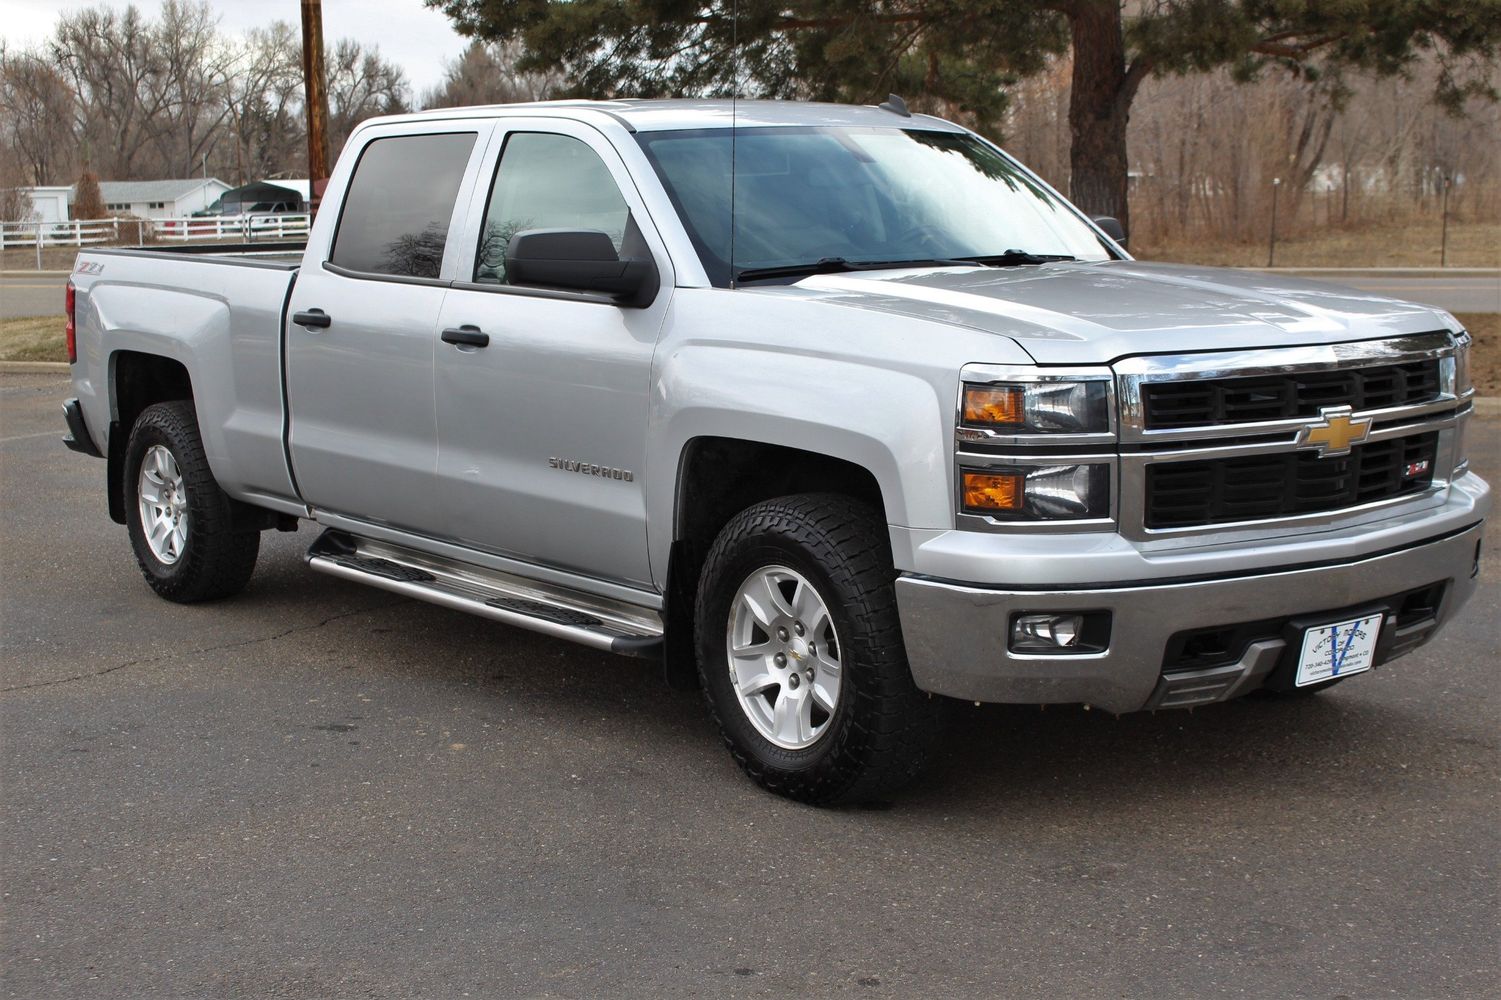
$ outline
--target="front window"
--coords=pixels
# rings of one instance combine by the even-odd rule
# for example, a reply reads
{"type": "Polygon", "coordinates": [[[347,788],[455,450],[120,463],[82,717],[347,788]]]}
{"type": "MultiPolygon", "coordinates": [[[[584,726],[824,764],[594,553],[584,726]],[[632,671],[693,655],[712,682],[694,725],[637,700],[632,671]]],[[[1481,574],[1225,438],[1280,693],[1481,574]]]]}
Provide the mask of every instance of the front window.
{"type": "Polygon", "coordinates": [[[750,281],[759,271],[834,261],[855,266],[916,261],[963,260],[1026,262],[1027,258],[1106,260],[1112,253],[1075,210],[1002,155],[970,134],[913,129],[830,127],[759,128],[694,130],[642,133],[637,136],[684,221],[713,283],[723,288],[733,276],[750,281]],[[735,159],[733,240],[731,230],[731,150],[735,159]]]}
{"type": "Polygon", "coordinates": [[[540,229],[598,230],[608,235],[619,253],[627,237],[630,212],[606,164],[585,142],[571,136],[549,133],[514,133],[505,142],[489,198],[472,280],[479,283],[506,284],[505,254],[511,238],[519,232],[540,229]]]}

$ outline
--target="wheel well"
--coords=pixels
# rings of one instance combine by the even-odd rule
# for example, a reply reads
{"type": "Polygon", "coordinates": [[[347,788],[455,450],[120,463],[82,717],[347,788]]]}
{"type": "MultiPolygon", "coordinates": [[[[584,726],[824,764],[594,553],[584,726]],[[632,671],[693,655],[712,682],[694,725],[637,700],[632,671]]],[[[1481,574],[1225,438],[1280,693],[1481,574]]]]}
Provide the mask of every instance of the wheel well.
{"type": "Polygon", "coordinates": [[[144,409],[158,402],[193,398],[191,382],[187,369],[179,362],[169,358],[130,351],[120,351],[113,356],[112,384],[115,419],[128,432],[144,409]]]}
{"type": "Polygon", "coordinates": [[[706,437],[692,440],[683,452],[679,469],[672,550],[668,572],[667,608],[668,631],[664,663],[668,684],[681,689],[697,684],[692,624],[699,577],[706,554],[723,527],[741,510],[774,497],[806,493],[836,493],[859,500],[883,517],[885,512],[879,484],[870,470],[844,460],[796,448],[730,438],[706,437]]]}
{"type": "Polygon", "coordinates": [[[674,539],[700,543],[705,551],[732,516],[759,502],[779,496],[806,493],[837,493],[859,499],[884,516],[880,487],[871,472],[851,462],[795,448],[727,438],[708,437],[693,440],[685,450],[680,464],[674,539]]]}
{"type": "Polygon", "coordinates": [[[169,358],[132,351],[119,351],[112,356],[111,382],[113,417],[108,433],[107,478],[110,517],[118,523],[125,524],[123,480],[124,456],[131,429],[140,415],[147,407],[160,402],[194,398],[188,370],[181,363],[169,358]]]}

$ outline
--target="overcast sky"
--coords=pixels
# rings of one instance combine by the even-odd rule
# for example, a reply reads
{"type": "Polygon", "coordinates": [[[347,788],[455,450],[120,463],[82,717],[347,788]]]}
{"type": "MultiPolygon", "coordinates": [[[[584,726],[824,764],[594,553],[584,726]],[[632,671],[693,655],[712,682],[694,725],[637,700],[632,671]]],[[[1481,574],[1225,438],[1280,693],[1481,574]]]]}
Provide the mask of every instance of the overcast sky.
{"type": "MultiPolygon", "coordinates": [[[[449,21],[442,13],[425,7],[420,0],[323,0],[325,43],[331,45],[339,38],[351,37],[368,46],[377,46],[384,57],[404,68],[416,96],[442,79],[443,64],[461,52],[467,42],[453,31],[449,21]]],[[[5,14],[0,21],[0,35],[9,47],[24,48],[45,40],[51,33],[60,12],[101,5],[122,9],[128,5],[126,0],[95,0],[86,3],[69,0],[4,0],[5,14]]],[[[220,29],[233,34],[282,19],[296,27],[300,24],[300,0],[209,0],[209,6],[220,18],[220,29]]],[[[160,0],[144,0],[134,5],[153,17],[160,8],[160,0]]]]}

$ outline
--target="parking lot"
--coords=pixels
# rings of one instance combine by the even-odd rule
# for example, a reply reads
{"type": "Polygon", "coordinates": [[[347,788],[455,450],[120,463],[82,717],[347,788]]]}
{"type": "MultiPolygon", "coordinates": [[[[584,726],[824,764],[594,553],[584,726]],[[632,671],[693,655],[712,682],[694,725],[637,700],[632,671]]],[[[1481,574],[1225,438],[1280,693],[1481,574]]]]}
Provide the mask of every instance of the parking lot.
{"type": "MultiPolygon", "coordinates": [[[[768,796],[742,777],[718,742],[697,695],[666,690],[649,663],[604,655],[307,572],[300,558],[315,531],[265,536],[259,569],[246,594],[229,602],[183,608],[156,599],[141,580],[123,530],[106,516],[102,463],[61,448],[61,375],[0,375],[0,651],[0,964],[6,997],[858,996],[863,997],[1491,997],[1501,990],[1501,800],[1498,529],[1478,597],[1436,644],[1319,697],[1294,703],[1256,698],[1208,709],[1117,717],[1073,708],[956,706],[937,767],[911,792],[876,809],[815,810],[768,796]]],[[[1486,420],[1470,432],[1475,465],[1494,483],[1501,477],[1501,422],[1486,420]]]]}

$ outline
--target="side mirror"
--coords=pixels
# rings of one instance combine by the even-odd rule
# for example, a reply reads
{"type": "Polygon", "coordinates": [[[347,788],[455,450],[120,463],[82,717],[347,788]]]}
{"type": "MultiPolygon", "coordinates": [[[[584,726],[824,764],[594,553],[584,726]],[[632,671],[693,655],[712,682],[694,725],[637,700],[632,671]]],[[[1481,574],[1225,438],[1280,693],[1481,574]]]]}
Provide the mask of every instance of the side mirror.
{"type": "Polygon", "coordinates": [[[506,278],[510,284],[605,294],[623,305],[646,307],[655,299],[659,276],[651,258],[620,258],[609,236],[599,230],[540,229],[523,231],[511,237],[505,253],[506,278]]]}
{"type": "Polygon", "coordinates": [[[1095,216],[1092,220],[1103,232],[1118,244],[1124,247],[1127,242],[1127,235],[1122,225],[1116,218],[1107,216],[1095,216]]]}

